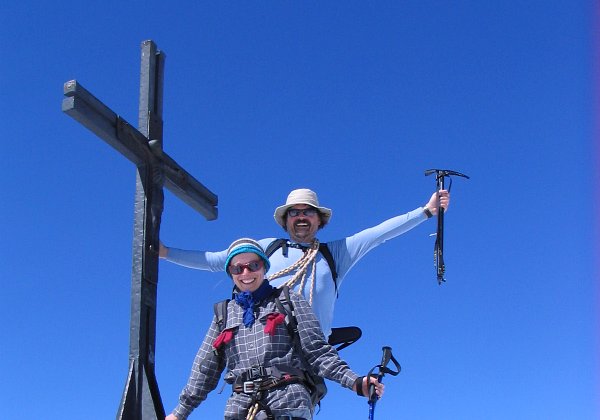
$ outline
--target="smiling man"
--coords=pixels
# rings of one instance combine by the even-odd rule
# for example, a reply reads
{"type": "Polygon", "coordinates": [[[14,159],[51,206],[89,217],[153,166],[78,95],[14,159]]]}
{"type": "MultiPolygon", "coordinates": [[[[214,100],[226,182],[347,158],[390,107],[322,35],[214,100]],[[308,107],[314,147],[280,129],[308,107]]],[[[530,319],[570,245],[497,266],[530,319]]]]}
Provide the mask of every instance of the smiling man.
{"type": "Polygon", "coordinates": [[[299,243],[307,243],[312,242],[318,229],[322,226],[321,213],[319,210],[309,205],[303,204],[305,205],[300,204],[288,209],[286,214],[284,211],[281,212],[287,215],[285,225],[285,230],[288,231],[291,239],[299,243]]]}
{"type": "MultiPolygon", "coordinates": [[[[275,221],[289,234],[289,240],[277,240],[277,238],[267,238],[259,241],[260,245],[267,250],[271,267],[269,278],[272,285],[278,287],[285,284],[297,292],[301,292],[311,305],[326,337],[330,335],[336,298],[343,281],[350,269],[366,254],[379,245],[412,229],[437,213],[438,205],[447,210],[449,203],[449,193],[445,190],[433,193],[425,205],[409,212],[389,219],[376,226],[366,229],[346,238],[320,243],[316,236],[317,231],[328,224],[332,215],[331,209],[321,206],[316,193],[309,189],[301,188],[290,192],[284,205],[277,207],[274,214],[275,221]]],[[[192,268],[217,272],[222,271],[227,255],[227,250],[217,252],[184,250],[164,247],[161,243],[160,256],[174,263],[192,268]]]]}

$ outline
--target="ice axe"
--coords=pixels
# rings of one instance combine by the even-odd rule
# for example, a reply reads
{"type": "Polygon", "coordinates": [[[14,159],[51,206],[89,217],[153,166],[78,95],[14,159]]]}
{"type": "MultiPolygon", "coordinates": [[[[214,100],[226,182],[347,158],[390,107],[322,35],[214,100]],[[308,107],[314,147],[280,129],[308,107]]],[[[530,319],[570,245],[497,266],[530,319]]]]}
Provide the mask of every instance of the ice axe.
{"type": "MultiPolygon", "coordinates": [[[[438,284],[445,282],[445,266],[443,256],[444,210],[440,205],[438,200],[437,227],[436,239],[434,247],[434,264],[436,268],[438,284]]],[[[444,181],[447,176],[450,180],[448,188],[449,193],[452,185],[451,176],[460,176],[469,179],[469,176],[455,171],[443,169],[429,169],[425,171],[425,177],[435,173],[436,177],[437,191],[445,190],[444,181]]]]}

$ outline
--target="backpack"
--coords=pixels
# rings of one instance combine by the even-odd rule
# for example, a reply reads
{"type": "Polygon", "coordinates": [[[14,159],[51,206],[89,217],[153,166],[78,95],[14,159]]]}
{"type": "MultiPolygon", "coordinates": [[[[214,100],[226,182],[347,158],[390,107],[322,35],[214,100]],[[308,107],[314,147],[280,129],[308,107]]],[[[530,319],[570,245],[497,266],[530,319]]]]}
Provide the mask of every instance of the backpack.
{"type": "MultiPolygon", "coordinates": [[[[313,406],[320,405],[320,402],[328,392],[323,378],[313,373],[310,369],[302,350],[298,329],[298,325],[293,305],[289,293],[289,287],[285,286],[279,289],[275,289],[274,293],[277,293],[275,300],[276,307],[281,313],[285,315],[285,324],[291,339],[293,347],[303,365],[307,370],[304,371],[306,382],[311,398],[313,406]]],[[[225,328],[227,320],[227,309],[230,298],[214,304],[214,311],[219,332],[222,332],[225,328]]]]}
{"type": "MultiPolygon", "coordinates": [[[[268,246],[265,251],[266,255],[269,259],[277,249],[282,248],[282,253],[286,258],[288,254],[288,247],[292,247],[297,248],[304,250],[308,249],[308,247],[297,244],[292,244],[286,239],[281,238],[273,240],[268,246]]],[[[328,264],[331,272],[335,288],[336,296],[338,296],[338,291],[337,280],[338,276],[336,266],[331,252],[326,243],[319,243],[319,251],[328,264]]]]}
{"type": "MultiPolygon", "coordinates": [[[[331,334],[328,340],[330,345],[336,346],[337,352],[357,341],[363,335],[359,327],[342,327],[332,328],[331,334]]],[[[272,241],[266,248],[265,253],[269,259],[274,254],[277,249],[281,248],[283,256],[287,257],[288,253],[288,248],[292,247],[304,250],[308,249],[307,247],[299,244],[293,244],[287,239],[280,238],[272,241]]],[[[337,281],[338,275],[334,259],[327,243],[319,242],[319,251],[323,257],[327,262],[331,272],[335,288],[336,297],[339,297],[337,281]]]]}

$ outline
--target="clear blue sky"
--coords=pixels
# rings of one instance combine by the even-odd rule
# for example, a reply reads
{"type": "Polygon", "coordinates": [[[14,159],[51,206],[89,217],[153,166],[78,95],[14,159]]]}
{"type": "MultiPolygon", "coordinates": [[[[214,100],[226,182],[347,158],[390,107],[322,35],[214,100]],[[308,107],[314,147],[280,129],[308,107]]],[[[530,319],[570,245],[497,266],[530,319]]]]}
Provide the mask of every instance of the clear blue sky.
{"type": "MultiPolygon", "coordinates": [[[[443,167],[467,173],[471,180],[454,180],[451,208],[446,218],[447,283],[437,286],[432,260],[434,220],[372,251],[345,279],[336,308],[335,325],[360,325],[365,337],[341,353],[354,369],[364,374],[380,360],[382,345],[391,345],[404,370],[397,378],[387,378],[387,393],[376,409],[378,419],[599,419],[598,261],[597,182],[598,144],[594,121],[596,9],[592,1],[552,1],[204,2],[35,2],[28,0],[4,3],[0,16],[1,54],[2,171],[6,181],[1,202],[0,402],[6,419],[106,419],[115,417],[127,375],[135,166],[61,110],[63,83],[74,78],[133,125],[137,125],[141,41],[152,38],[166,54],[164,110],[164,147],[168,154],[219,196],[219,219],[210,222],[166,192],[161,239],[170,246],[220,250],[239,236],[282,236],[271,215],[293,187],[316,189],[323,204],[333,209],[332,223],[318,235],[324,241],[341,238],[424,204],[435,188],[434,178],[422,175],[426,168],[443,167]]],[[[156,363],[158,383],[167,412],[173,408],[212,315],[212,304],[230,294],[230,280],[223,276],[160,263],[156,363]]],[[[317,419],[366,419],[367,402],[333,384],[317,419]]],[[[191,418],[220,419],[227,392],[211,395],[191,418]]]]}

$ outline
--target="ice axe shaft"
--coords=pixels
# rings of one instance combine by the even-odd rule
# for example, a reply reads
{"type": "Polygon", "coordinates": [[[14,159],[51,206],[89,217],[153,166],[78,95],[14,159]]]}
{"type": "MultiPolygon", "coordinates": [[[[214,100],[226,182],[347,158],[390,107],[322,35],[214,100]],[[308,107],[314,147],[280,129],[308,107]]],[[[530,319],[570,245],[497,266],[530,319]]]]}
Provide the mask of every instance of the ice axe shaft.
{"type": "MultiPolygon", "coordinates": [[[[445,265],[443,256],[444,248],[444,215],[445,211],[438,199],[437,216],[437,227],[436,240],[434,248],[434,262],[437,276],[438,284],[445,282],[445,265]]],[[[425,171],[425,177],[435,173],[436,175],[436,187],[438,192],[445,189],[445,179],[447,176],[450,180],[448,192],[450,192],[452,181],[451,176],[460,176],[469,179],[469,176],[456,171],[444,169],[429,169],[425,171]]]]}

